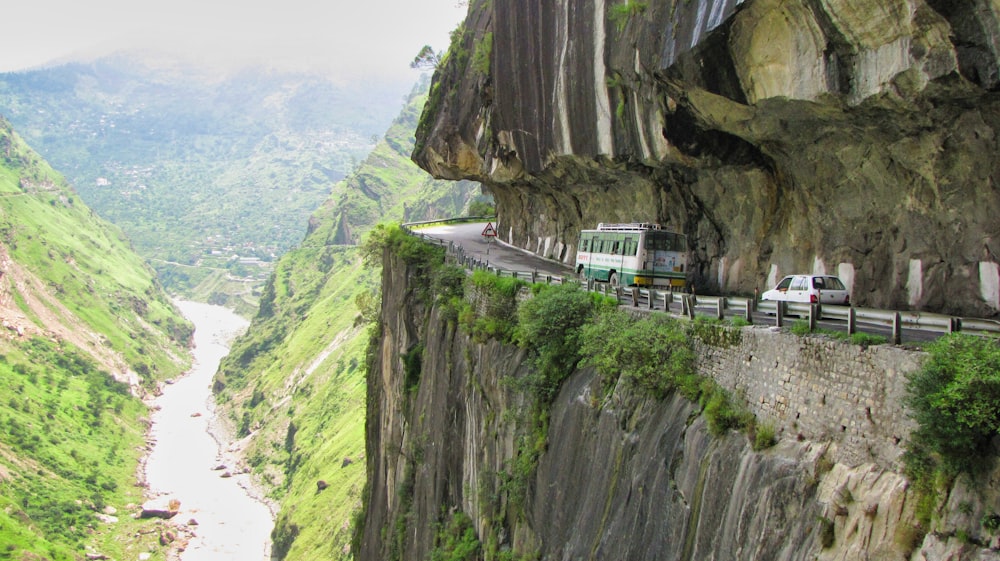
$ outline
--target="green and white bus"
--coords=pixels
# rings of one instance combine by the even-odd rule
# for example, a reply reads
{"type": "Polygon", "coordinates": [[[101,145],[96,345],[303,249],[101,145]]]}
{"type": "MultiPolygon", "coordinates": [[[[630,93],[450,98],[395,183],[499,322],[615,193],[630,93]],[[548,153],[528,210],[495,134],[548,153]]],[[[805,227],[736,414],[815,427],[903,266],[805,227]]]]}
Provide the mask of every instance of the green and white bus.
{"type": "Polygon", "coordinates": [[[600,223],[596,230],[581,230],[576,259],[576,272],[584,279],[592,279],[613,285],[654,287],[663,289],[682,290],[686,285],[687,242],[684,235],[662,230],[659,224],[645,223],[610,224],[600,223]]]}

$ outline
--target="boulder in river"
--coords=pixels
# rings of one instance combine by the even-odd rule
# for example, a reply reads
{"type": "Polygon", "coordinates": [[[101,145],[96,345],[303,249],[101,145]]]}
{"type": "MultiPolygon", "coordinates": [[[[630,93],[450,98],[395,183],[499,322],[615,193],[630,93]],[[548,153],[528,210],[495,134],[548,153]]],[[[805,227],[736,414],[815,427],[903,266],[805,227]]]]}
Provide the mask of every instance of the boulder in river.
{"type": "Polygon", "coordinates": [[[168,500],[164,498],[159,498],[148,501],[142,505],[138,518],[143,519],[154,518],[169,519],[176,515],[179,509],[180,502],[174,499],[168,500]]]}

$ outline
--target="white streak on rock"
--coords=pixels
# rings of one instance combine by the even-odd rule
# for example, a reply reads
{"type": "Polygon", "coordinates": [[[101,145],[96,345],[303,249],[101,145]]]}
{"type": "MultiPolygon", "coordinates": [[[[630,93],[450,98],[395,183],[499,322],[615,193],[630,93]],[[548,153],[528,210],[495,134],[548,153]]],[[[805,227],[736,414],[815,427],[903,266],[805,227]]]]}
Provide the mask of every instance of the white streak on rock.
{"type": "Polygon", "coordinates": [[[1000,265],[994,262],[986,261],[981,261],[979,265],[980,293],[983,299],[989,306],[995,310],[1000,310],[1000,265]]]}
{"type": "Polygon", "coordinates": [[[607,87],[605,57],[605,0],[596,0],[594,8],[594,28],[595,32],[594,49],[594,72],[596,101],[597,105],[596,110],[598,145],[600,154],[613,154],[612,128],[610,102],[607,87]]]}
{"type": "Polygon", "coordinates": [[[908,302],[910,306],[916,306],[922,297],[922,261],[918,259],[911,259],[909,262],[908,279],[907,277],[906,287],[908,291],[908,302]]]}
{"type": "Polygon", "coordinates": [[[566,87],[568,69],[566,63],[566,58],[569,47],[568,16],[568,7],[563,0],[557,35],[554,42],[559,49],[559,63],[556,76],[554,108],[556,121],[554,129],[556,133],[554,148],[558,154],[572,154],[570,121],[568,113],[569,99],[566,87]]]}

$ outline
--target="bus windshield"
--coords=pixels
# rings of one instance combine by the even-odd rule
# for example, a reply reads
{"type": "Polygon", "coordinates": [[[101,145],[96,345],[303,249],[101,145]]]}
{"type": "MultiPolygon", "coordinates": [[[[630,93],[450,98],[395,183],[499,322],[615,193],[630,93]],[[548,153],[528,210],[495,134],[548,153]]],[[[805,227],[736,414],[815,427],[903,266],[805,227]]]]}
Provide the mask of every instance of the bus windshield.
{"type": "Polygon", "coordinates": [[[647,232],[645,243],[645,249],[649,250],[672,251],[677,251],[682,252],[687,251],[685,236],[671,232],[661,231],[647,232]]]}

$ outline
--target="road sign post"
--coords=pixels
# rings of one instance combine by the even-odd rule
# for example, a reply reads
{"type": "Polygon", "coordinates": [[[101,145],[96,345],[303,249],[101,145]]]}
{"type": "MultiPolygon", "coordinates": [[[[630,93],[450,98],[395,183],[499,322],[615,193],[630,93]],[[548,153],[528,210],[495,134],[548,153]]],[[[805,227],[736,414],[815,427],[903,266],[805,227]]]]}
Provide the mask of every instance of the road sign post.
{"type": "Polygon", "coordinates": [[[497,236],[497,232],[492,223],[493,222],[488,222],[482,231],[481,235],[486,238],[487,244],[487,248],[486,253],[488,262],[489,253],[491,245],[492,239],[497,236]]]}

